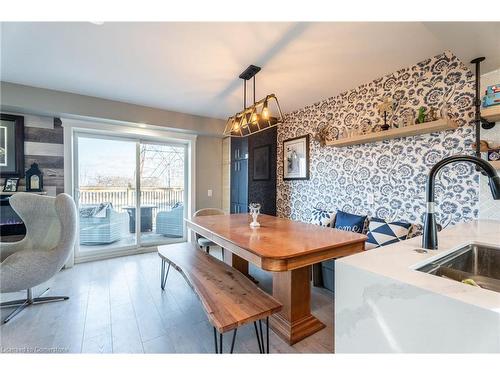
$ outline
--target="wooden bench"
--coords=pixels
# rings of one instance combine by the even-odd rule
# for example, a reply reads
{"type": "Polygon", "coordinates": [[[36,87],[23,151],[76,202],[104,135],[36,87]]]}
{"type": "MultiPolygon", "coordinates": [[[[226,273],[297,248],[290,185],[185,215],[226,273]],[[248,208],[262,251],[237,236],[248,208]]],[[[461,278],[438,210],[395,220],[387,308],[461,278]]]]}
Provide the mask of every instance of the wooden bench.
{"type": "Polygon", "coordinates": [[[252,281],[235,269],[225,263],[202,251],[195,245],[191,243],[177,243],[158,247],[158,253],[162,260],[161,277],[161,287],[164,291],[169,270],[171,265],[181,273],[200,300],[214,330],[215,353],[222,353],[223,334],[233,330],[231,353],[233,352],[237,329],[246,324],[253,322],[259,347],[260,353],[269,353],[269,316],[281,310],[282,306],[279,302],[256,286],[252,281]],[[262,325],[262,319],[266,319],[266,329],[267,337],[265,346],[262,325]],[[219,334],[219,342],[217,342],[217,330],[219,334]],[[168,263],[168,269],[164,269],[168,263]],[[256,327],[259,322],[259,329],[256,327]]]}

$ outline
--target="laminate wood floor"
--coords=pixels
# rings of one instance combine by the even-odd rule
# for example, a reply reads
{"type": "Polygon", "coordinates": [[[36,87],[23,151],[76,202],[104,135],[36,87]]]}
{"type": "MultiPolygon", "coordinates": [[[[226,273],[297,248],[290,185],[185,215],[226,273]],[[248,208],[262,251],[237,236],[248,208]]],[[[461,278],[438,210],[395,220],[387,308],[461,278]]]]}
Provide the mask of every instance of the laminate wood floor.
{"type": "MultiPolygon", "coordinates": [[[[35,293],[51,288],[47,295],[66,295],[70,297],[68,301],[31,306],[8,323],[0,326],[0,352],[138,353],[214,353],[213,331],[197,298],[179,273],[171,269],[165,291],[160,290],[160,259],[156,253],[137,255],[79,264],[70,269],[63,270],[47,283],[36,288],[35,293]]],[[[332,353],[334,348],[333,319],[333,294],[325,289],[312,287],[312,311],[328,327],[291,347],[271,331],[271,353],[332,353]]],[[[258,346],[252,324],[239,329],[235,346],[235,353],[258,353],[258,346]]],[[[260,283],[261,288],[270,292],[272,285],[271,275],[252,266],[250,272],[260,283]]],[[[1,294],[1,301],[24,297],[23,293],[1,294]]],[[[225,335],[225,352],[229,351],[231,332],[225,335]]],[[[2,308],[2,317],[12,310],[2,308]]],[[[210,252],[220,258],[220,252],[210,252]]]]}

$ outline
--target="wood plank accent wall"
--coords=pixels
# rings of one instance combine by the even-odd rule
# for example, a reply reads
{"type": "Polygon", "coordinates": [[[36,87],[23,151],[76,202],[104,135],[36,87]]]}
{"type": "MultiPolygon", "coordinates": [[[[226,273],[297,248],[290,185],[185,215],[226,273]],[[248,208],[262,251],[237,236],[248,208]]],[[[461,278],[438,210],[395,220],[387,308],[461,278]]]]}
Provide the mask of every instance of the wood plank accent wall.
{"type": "MultiPolygon", "coordinates": [[[[63,135],[63,130],[60,119],[50,117],[34,116],[19,114],[25,117],[25,160],[24,158],[25,171],[30,167],[33,162],[37,162],[43,173],[44,190],[50,195],[60,194],[64,192],[64,158],[63,135]]],[[[20,182],[19,190],[25,190],[26,183],[24,177],[20,182]]],[[[5,181],[1,179],[2,187],[5,181]]]]}

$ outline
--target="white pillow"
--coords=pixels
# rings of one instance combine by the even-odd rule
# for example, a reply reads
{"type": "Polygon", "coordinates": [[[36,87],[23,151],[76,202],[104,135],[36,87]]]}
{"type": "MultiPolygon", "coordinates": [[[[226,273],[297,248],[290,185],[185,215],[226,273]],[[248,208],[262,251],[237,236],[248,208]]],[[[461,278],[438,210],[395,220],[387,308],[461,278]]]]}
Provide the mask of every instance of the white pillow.
{"type": "Polygon", "coordinates": [[[334,211],[329,211],[318,208],[313,208],[311,216],[310,223],[317,225],[324,226],[333,226],[333,223],[336,215],[334,211]]]}

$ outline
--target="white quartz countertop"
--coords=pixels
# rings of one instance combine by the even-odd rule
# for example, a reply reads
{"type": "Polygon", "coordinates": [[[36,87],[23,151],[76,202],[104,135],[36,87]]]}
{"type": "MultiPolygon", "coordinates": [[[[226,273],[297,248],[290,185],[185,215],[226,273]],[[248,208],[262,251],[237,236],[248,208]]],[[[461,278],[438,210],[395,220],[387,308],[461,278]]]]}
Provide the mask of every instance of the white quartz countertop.
{"type": "Polygon", "coordinates": [[[419,267],[469,244],[473,243],[500,247],[500,221],[492,220],[479,220],[471,222],[460,224],[442,230],[438,235],[438,250],[430,250],[426,253],[418,253],[413,250],[421,248],[421,236],[394,244],[370,250],[337,260],[343,263],[408,284],[467,303],[490,310],[500,314],[500,293],[495,292],[468,285],[452,280],[417,271],[419,267]]]}

